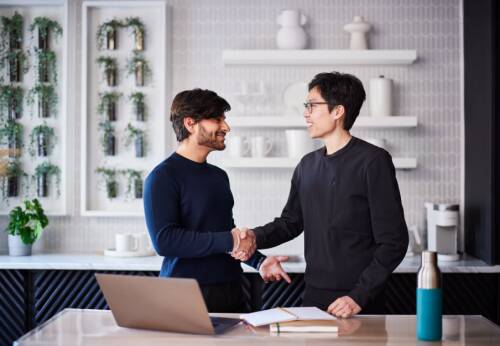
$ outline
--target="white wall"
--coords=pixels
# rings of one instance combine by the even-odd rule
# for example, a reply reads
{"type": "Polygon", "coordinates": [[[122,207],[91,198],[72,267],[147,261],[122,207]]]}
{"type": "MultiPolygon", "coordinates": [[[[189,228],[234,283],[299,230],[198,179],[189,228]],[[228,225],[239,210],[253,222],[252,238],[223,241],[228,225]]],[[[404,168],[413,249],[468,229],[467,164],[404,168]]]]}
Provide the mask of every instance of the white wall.
{"type": "MultiPolygon", "coordinates": [[[[235,106],[227,119],[238,116],[238,108],[233,96],[238,81],[264,81],[269,95],[268,112],[275,115],[283,113],[282,93],[286,86],[296,81],[308,81],[318,72],[336,70],[356,74],[367,87],[369,79],[382,74],[395,80],[395,114],[418,117],[419,125],[417,129],[401,130],[353,131],[356,136],[387,138],[394,156],[418,157],[418,166],[416,170],[397,172],[407,223],[424,227],[424,201],[460,202],[461,190],[462,105],[461,98],[461,2],[457,0],[346,0],[332,1],[280,0],[276,1],[256,0],[173,0],[168,2],[172,9],[172,46],[173,66],[172,85],[174,94],[184,89],[197,87],[213,89],[225,97],[235,106]],[[408,66],[396,67],[325,66],[319,67],[223,67],[221,56],[224,48],[274,48],[274,40],[277,29],[275,18],[284,8],[299,8],[308,16],[310,23],[307,27],[312,48],[323,49],[347,48],[349,37],[341,28],[356,15],[362,15],[375,26],[370,35],[370,47],[380,49],[416,49],[419,57],[417,63],[408,66]]],[[[80,176],[79,167],[75,167],[74,185],[70,189],[69,197],[73,199],[70,216],[51,219],[51,224],[34,250],[58,252],[97,252],[111,245],[116,232],[145,230],[144,220],[136,218],[96,218],[79,216],[80,176]]],[[[245,170],[228,170],[235,199],[234,219],[238,225],[257,226],[279,215],[287,197],[292,169],[245,170]]],[[[70,73],[76,84],[69,98],[73,110],[69,116],[75,116],[74,136],[76,145],[72,149],[75,163],[80,161],[80,101],[79,97],[81,30],[81,0],[70,4],[70,24],[75,25],[76,35],[69,40],[77,53],[70,73]]],[[[275,154],[284,153],[284,132],[276,130],[245,130],[244,135],[260,132],[273,137],[277,144],[275,154]]],[[[280,253],[294,253],[302,251],[301,240],[280,247],[280,253]]],[[[3,232],[0,236],[0,251],[7,252],[6,238],[3,232]]],[[[0,228],[5,228],[7,218],[1,217],[0,228]]],[[[367,115],[367,103],[360,112],[367,115]]]]}

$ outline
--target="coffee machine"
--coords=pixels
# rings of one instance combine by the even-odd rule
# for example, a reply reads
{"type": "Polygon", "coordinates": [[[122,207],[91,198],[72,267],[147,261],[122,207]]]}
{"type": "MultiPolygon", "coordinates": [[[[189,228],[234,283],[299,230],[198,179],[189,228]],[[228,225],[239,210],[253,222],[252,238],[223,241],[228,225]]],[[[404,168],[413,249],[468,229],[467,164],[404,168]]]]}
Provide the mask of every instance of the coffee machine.
{"type": "Polygon", "coordinates": [[[455,204],[447,204],[425,203],[427,223],[427,238],[428,242],[427,247],[429,251],[434,251],[438,253],[438,260],[443,261],[454,261],[459,260],[460,256],[458,252],[459,222],[459,205],[455,204]]]}

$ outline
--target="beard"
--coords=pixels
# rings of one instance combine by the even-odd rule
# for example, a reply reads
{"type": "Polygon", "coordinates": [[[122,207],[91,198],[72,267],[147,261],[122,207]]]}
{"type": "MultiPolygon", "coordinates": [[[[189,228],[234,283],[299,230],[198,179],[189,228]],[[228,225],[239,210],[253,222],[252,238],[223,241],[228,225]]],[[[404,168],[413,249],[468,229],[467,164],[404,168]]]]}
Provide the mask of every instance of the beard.
{"type": "Polygon", "coordinates": [[[199,125],[200,131],[197,140],[198,145],[202,145],[210,148],[216,150],[224,150],[226,146],[223,139],[218,135],[225,135],[225,131],[215,131],[211,132],[207,130],[200,124],[199,125]]]}

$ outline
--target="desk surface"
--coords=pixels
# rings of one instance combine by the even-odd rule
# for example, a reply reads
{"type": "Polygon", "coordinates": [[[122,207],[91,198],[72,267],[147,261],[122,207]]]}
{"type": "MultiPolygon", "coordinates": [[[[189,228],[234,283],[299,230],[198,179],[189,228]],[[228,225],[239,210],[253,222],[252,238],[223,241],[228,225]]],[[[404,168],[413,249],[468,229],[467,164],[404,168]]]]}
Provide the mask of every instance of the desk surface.
{"type": "MultiPolygon", "coordinates": [[[[339,334],[318,333],[270,335],[267,327],[253,328],[246,327],[240,324],[221,336],[206,336],[130,329],[118,327],[110,311],[66,309],[42,325],[27,334],[14,343],[14,345],[104,345],[108,346],[119,345],[190,345],[197,346],[225,344],[230,345],[285,345],[289,346],[300,345],[331,345],[336,343],[346,345],[500,345],[500,328],[481,316],[443,316],[443,341],[439,343],[427,343],[417,342],[415,335],[415,315],[360,316],[344,320],[338,320],[339,334]]],[[[234,314],[213,314],[219,316],[234,317],[234,314]]]]}

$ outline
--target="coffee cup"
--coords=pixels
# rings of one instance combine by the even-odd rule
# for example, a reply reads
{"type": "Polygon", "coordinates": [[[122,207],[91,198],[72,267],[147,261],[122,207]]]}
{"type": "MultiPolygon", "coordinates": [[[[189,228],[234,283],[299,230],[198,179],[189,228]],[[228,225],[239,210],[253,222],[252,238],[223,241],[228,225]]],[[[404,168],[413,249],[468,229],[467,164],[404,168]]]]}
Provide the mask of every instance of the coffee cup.
{"type": "Polygon", "coordinates": [[[230,156],[235,158],[242,157],[246,155],[250,152],[250,145],[247,139],[241,136],[233,136],[228,139],[228,146],[229,154],[230,156]]]}
{"type": "Polygon", "coordinates": [[[120,233],[115,235],[115,243],[116,251],[119,252],[126,252],[137,251],[138,249],[138,245],[137,238],[131,233],[120,233]]]}
{"type": "Polygon", "coordinates": [[[251,138],[250,142],[251,146],[251,153],[252,157],[264,157],[268,155],[270,153],[273,146],[272,142],[269,138],[262,136],[257,136],[252,138],[251,138]]]}

